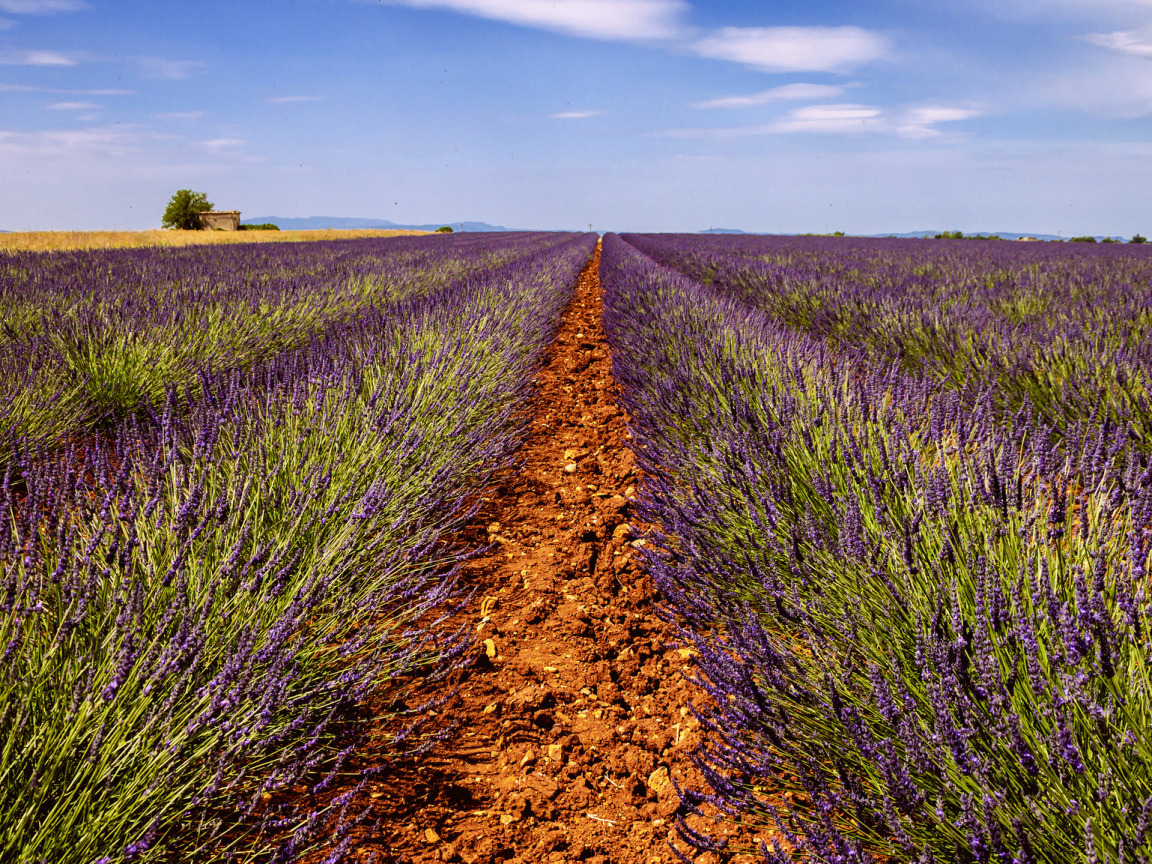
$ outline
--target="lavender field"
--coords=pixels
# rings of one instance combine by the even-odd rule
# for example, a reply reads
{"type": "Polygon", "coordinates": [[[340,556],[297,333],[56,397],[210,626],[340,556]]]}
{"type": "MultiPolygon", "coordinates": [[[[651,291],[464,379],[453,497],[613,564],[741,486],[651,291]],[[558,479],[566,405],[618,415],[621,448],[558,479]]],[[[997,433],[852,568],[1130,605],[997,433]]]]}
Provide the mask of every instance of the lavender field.
{"type": "MultiPolygon", "coordinates": [[[[635,543],[676,642],[691,650],[700,738],[696,777],[667,811],[684,842],[721,862],[738,851],[768,862],[1002,862],[1006,864],[1144,862],[1152,859],[1152,616],[1148,588],[1152,538],[1152,251],[1134,247],[834,238],[606,234],[600,254],[604,322],[615,382],[597,377],[595,409],[583,404],[569,432],[585,436],[619,391],[644,479],[636,502],[602,493],[649,528],[635,543]],[[761,836],[759,849],[728,850],[719,811],[761,836]]],[[[513,233],[250,246],[0,255],[0,862],[342,861],[375,829],[363,796],[402,759],[422,756],[476,719],[445,707],[458,671],[476,657],[475,585],[466,584],[464,564],[484,551],[463,539],[494,479],[516,470],[530,426],[535,379],[598,240],[594,234],[513,233]]],[[[605,742],[552,769],[559,786],[627,759],[605,742]]],[[[580,466],[549,438],[548,518],[580,466]]],[[[594,346],[581,331],[561,379],[571,391],[594,346]]],[[[614,570],[622,597],[647,576],[614,570]]],[[[628,729],[618,672],[615,730],[628,729]]],[[[644,795],[653,768],[624,780],[644,795]]],[[[515,700],[482,706],[494,724],[515,700]]],[[[495,797],[481,813],[508,827],[495,797]]],[[[510,602],[499,612],[517,625],[526,614],[510,602]]],[[[513,650],[493,640],[489,667],[513,650]]],[[[570,549],[596,526],[573,526],[570,549]]]]}
{"type": "Polygon", "coordinates": [[[0,449],[13,441],[55,442],[162,400],[169,389],[188,387],[203,372],[245,369],[280,352],[297,348],[365,315],[408,297],[422,296],[555,246],[556,235],[526,233],[489,238],[470,234],[444,242],[438,237],[332,242],[272,247],[132,249],[62,253],[18,252],[0,255],[0,398],[8,408],[0,418],[0,449]]]}
{"type": "Polygon", "coordinates": [[[527,423],[523,408],[531,380],[596,239],[592,234],[487,235],[266,247],[1,255],[3,428],[0,563],[0,861],[31,862],[264,859],[290,862],[312,852],[337,860],[361,818],[347,807],[357,788],[332,799],[323,794],[372,727],[376,747],[411,753],[435,739],[429,705],[409,713],[401,683],[413,671],[432,679],[458,665],[469,639],[436,623],[463,599],[456,572],[469,550],[453,539],[493,474],[508,465],[527,423]],[[370,693],[390,709],[372,716],[359,709],[370,693]]]}
{"type": "MultiPolygon", "coordinates": [[[[1150,699],[1148,570],[1152,544],[1152,484],[1149,376],[1152,257],[1143,249],[1046,244],[608,234],[604,240],[605,325],[648,484],[640,502],[657,540],[645,556],[670,615],[695,651],[708,744],[698,756],[710,786],[684,795],[764,825],[774,839],[759,850],[764,861],[1129,862],[1152,858],[1152,703],[1150,699]]],[[[722,850],[721,831],[696,831],[681,820],[681,833],[700,849],[722,850]]]]}

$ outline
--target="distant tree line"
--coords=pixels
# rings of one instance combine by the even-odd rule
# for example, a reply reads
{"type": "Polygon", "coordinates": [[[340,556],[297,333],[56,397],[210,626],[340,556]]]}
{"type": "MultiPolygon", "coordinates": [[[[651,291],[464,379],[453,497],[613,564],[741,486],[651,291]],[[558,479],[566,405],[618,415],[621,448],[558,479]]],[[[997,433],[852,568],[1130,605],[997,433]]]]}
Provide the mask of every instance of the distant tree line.
{"type": "MultiPolygon", "coordinates": [[[[960,231],[946,231],[934,235],[934,239],[973,239],[996,240],[1004,239],[997,235],[965,235],[960,231]]],[[[1097,243],[1097,239],[1093,236],[1084,235],[1070,238],[1068,242],[1076,242],[1097,243]]],[[[1147,242],[1146,238],[1135,233],[1127,243],[1134,244],[1142,244],[1147,242]]],[[[1111,237],[1107,237],[1098,242],[1106,243],[1119,243],[1124,241],[1111,237]]]]}

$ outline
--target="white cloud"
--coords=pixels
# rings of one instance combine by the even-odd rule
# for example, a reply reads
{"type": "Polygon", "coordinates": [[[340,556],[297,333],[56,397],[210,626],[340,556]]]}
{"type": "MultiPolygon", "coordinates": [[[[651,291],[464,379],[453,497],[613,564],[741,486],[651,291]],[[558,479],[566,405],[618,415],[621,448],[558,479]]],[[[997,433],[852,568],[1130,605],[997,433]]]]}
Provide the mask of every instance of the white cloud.
{"type": "Polygon", "coordinates": [[[1110,33],[1100,33],[1088,34],[1083,37],[1088,42],[1120,54],[1152,59],[1152,41],[1145,37],[1141,37],[1130,31],[1117,31],[1110,33]]]}
{"type": "Polygon", "coordinates": [[[124,89],[70,89],[52,88],[37,86],[0,83],[0,92],[39,92],[63,95],[108,96],[115,95],[135,95],[135,91],[124,89]]]}
{"type": "Polygon", "coordinates": [[[152,115],[154,119],[169,120],[187,122],[191,122],[201,119],[204,115],[204,111],[198,110],[188,111],[166,112],[152,115]]]}
{"type": "Polygon", "coordinates": [[[842,104],[807,106],[796,109],[771,126],[773,132],[836,133],[876,133],[911,138],[935,137],[943,134],[936,127],[940,124],[960,121],[979,116],[980,112],[974,109],[949,106],[927,105],[908,106],[889,109],[865,105],[842,104]]]}
{"type": "Polygon", "coordinates": [[[0,11],[12,14],[43,15],[81,10],[87,8],[87,4],[78,0],[0,0],[0,11]]]}
{"type": "Polygon", "coordinates": [[[600,115],[604,112],[600,110],[573,110],[551,114],[551,118],[562,119],[584,119],[600,115]]]}
{"type": "Polygon", "coordinates": [[[674,38],[682,33],[681,19],[689,7],[684,0],[387,0],[392,4],[424,9],[428,8],[443,9],[545,30],[583,37],[610,40],[657,40],[674,38]]]}
{"type": "Polygon", "coordinates": [[[217,138],[198,142],[203,149],[214,155],[218,155],[223,152],[233,150],[244,145],[245,141],[241,139],[231,138],[217,138]]]}
{"type": "Polygon", "coordinates": [[[796,100],[811,100],[833,98],[843,93],[844,88],[839,86],[802,83],[794,83],[773,88],[749,95],[724,97],[691,104],[691,107],[698,109],[756,107],[781,101],[796,100]]]}
{"type": "Polygon", "coordinates": [[[771,126],[772,131],[785,132],[843,133],[875,131],[883,114],[882,109],[872,106],[852,104],[835,104],[806,106],[795,109],[771,126]]]}
{"type": "Polygon", "coordinates": [[[137,56],[130,59],[140,73],[146,77],[167,80],[182,80],[190,77],[201,69],[203,64],[196,61],[177,61],[148,56],[137,56]]]}
{"type": "MultiPolygon", "coordinates": [[[[32,49],[0,49],[0,65],[47,66],[75,66],[82,60],[86,62],[127,63],[134,67],[138,74],[148,78],[172,80],[186,79],[201,70],[205,64],[197,61],[172,60],[150,56],[135,56],[123,58],[102,57],[85,53],[70,55],[64,52],[32,49]]],[[[111,91],[125,93],[130,91],[111,91]]]]}
{"type": "Polygon", "coordinates": [[[290,95],[271,98],[267,100],[267,104],[289,104],[321,101],[322,97],[316,96],[290,95]]]}
{"type": "Polygon", "coordinates": [[[916,138],[933,137],[942,133],[936,128],[937,124],[963,121],[981,115],[976,109],[941,106],[917,106],[906,110],[903,115],[897,119],[895,129],[898,134],[904,137],[916,138]]]}
{"type": "Polygon", "coordinates": [[[77,64],[74,60],[59,52],[38,50],[8,50],[0,52],[0,65],[54,66],[73,66],[77,64]]]}
{"type": "Polygon", "coordinates": [[[266,161],[265,157],[251,154],[245,150],[246,141],[238,138],[221,137],[196,142],[198,148],[208,154],[216,164],[229,164],[233,165],[242,164],[259,164],[266,161]]]}
{"type": "Polygon", "coordinates": [[[662,137],[725,140],[754,136],[796,133],[841,135],[846,134],[869,134],[910,138],[936,137],[942,134],[936,127],[942,123],[955,122],[979,116],[980,112],[972,108],[931,105],[897,106],[893,108],[849,103],[823,105],[811,105],[795,108],[768,124],[706,129],[681,129],[662,133],[662,137]]]}
{"type": "Polygon", "coordinates": [[[73,111],[82,110],[95,110],[103,107],[95,103],[75,101],[58,102],[48,105],[47,108],[51,110],[73,111]]]}
{"type": "Polygon", "coordinates": [[[888,40],[881,35],[855,26],[839,27],[724,27],[694,44],[692,49],[701,56],[741,63],[759,70],[773,72],[819,71],[843,73],[866,63],[885,57],[889,51],[888,40]]]}

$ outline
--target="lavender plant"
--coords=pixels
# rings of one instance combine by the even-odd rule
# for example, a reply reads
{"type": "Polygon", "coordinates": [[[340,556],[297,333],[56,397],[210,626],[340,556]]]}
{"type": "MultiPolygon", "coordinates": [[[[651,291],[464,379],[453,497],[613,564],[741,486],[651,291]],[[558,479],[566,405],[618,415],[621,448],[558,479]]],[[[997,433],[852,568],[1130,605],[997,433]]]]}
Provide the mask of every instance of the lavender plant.
{"type": "Polygon", "coordinates": [[[462,659],[468,636],[440,622],[460,593],[455,571],[470,550],[450,541],[493,472],[509,464],[526,426],[521,403],[594,239],[584,234],[465,282],[370,313],[249,370],[202,371],[186,393],[170,389],[164,404],[116,424],[103,446],[77,442],[60,450],[20,444],[0,491],[5,520],[0,542],[0,860],[68,862],[245,858],[293,861],[326,838],[339,858],[358,816],[344,815],[351,793],[317,804],[370,727],[382,752],[399,752],[421,736],[419,711],[399,727],[359,710],[370,693],[395,716],[405,717],[403,677],[419,669],[440,676],[462,659]]]}
{"type": "MultiPolygon", "coordinates": [[[[780,840],[760,850],[765,861],[1142,861],[1151,855],[1152,777],[1149,699],[1147,570],[1152,549],[1152,470],[1128,428],[1098,414],[1056,430],[1028,403],[1007,411],[991,385],[969,398],[938,380],[877,361],[873,353],[799,335],[763,313],[662,267],[609,234],[602,257],[608,337],[633,423],[640,458],[654,478],[643,494],[643,517],[661,526],[648,561],[668,605],[696,649],[699,678],[713,708],[701,711],[709,743],[697,756],[713,791],[688,797],[763,820],[780,840]]],[[[683,834],[704,849],[718,842],[681,824],[683,834]]]]}
{"type": "Polygon", "coordinates": [[[455,282],[555,246],[563,235],[526,233],[352,241],[216,248],[0,254],[0,397],[9,409],[0,418],[0,439],[5,445],[15,436],[55,442],[164,399],[165,389],[192,383],[201,369],[243,369],[283,351],[292,350],[326,330],[409,296],[429,293],[455,282]]]}
{"type": "Polygon", "coordinates": [[[1142,251],[1083,250],[1083,246],[972,241],[962,244],[922,241],[795,237],[712,237],[696,235],[627,235],[626,239],[657,260],[753,308],[764,310],[790,328],[838,345],[865,351],[878,362],[898,362],[906,371],[928,375],[967,392],[970,401],[990,386],[1003,406],[1016,409],[1026,401],[1057,429],[1103,410],[1142,436],[1145,448],[1152,446],[1149,387],[1152,359],[1148,309],[1152,306],[1152,257],[1142,251]]]}

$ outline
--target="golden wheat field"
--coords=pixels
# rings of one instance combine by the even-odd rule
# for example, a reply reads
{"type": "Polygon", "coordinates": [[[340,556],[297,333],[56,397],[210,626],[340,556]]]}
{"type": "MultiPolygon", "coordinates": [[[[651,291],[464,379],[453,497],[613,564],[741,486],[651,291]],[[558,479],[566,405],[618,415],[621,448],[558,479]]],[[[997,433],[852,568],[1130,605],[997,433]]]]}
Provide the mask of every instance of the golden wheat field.
{"type": "Polygon", "coordinates": [[[130,248],[208,244],[283,242],[298,242],[375,237],[386,237],[424,234],[429,232],[410,230],[360,229],[291,230],[283,231],[186,231],[154,229],[141,231],[43,231],[0,233],[0,251],[59,251],[89,249],[130,248]]]}

